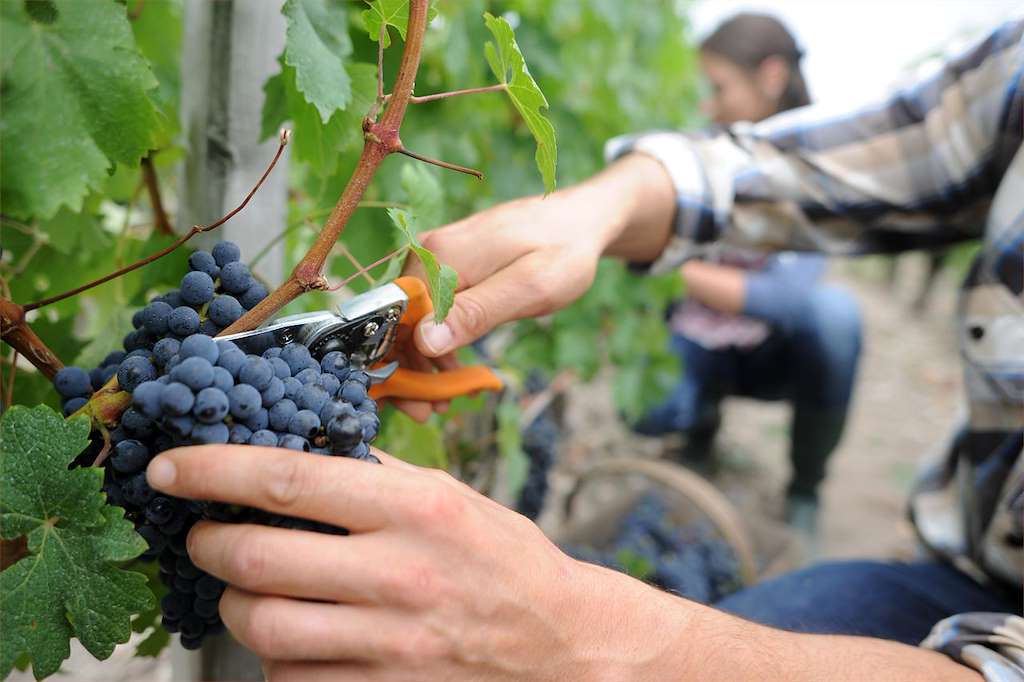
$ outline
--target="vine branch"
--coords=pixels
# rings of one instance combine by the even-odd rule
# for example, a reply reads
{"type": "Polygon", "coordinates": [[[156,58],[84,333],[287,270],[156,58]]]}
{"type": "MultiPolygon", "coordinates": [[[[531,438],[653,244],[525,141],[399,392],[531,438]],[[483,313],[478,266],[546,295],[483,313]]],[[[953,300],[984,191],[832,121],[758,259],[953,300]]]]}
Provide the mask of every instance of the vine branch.
{"type": "Polygon", "coordinates": [[[444,92],[421,96],[411,96],[410,103],[416,104],[429,102],[458,96],[490,92],[505,91],[508,89],[506,84],[497,84],[493,85],[444,92]]]}
{"type": "Polygon", "coordinates": [[[51,379],[64,365],[57,357],[35,333],[27,323],[25,317],[26,310],[21,306],[6,298],[0,297],[0,338],[29,361],[35,367],[46,376],[51,379]]]}
{"type": "Polygon", "coordinates": [[[424,156],[407,149],[403,147],[397,150],[400,153],[423,162],[459,172],[471,175],[478,179],[482,180],[484,176],[480,171],[470,168],[424,156]]]}
{"type": "Polygon", "coordinates": [[[290,138],[290,131],[282,129],[278,149],[270,164],[257,183],[238,206],[230,212],[212,224],[205,226],[194,225],[189,231],[177,239],[164,249],[98,279],[65,292],[27,304],[23,308],[25,312],[40,308],[65,299],[121,276],[146,265],[172,252],[197,234],[207,232],[219,227],[245,207],[263,183],[275,166],[290,138]]]}
{"type": "Polygon", "coordinates": [[[228,334],[251,330],[266,320],[305,291],[325,288],[327,284],[321,272],[327,259],[344,228],[358,206],[378,167],[387,156],[402,149],[399,131],[412,95],[426,27],[428,0],[410,0],[406,40],[392,94],[379,121],[375,120],[377,102],[363,121],[364,145],[359,161],[342,194],[310,249],[283,284],[221,333],[228,334]]]}
{"type": "Polygon", "coordinates": [[[174,232],[163,205],[158,180],[152,158],[152,153],[142,158],[141,163],[142,176],[146,186],[154,216],[156,231],[169,236],[174,236],[174,232]]]}

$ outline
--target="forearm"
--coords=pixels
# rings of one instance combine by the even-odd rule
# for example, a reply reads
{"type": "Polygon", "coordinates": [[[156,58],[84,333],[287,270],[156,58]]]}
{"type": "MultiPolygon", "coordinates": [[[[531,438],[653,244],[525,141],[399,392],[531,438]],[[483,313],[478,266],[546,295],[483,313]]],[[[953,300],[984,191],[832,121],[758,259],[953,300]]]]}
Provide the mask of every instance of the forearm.
{"type": "Polygon", "coordinates": [[[650,262],[660,255],[670,238],[675,210],[675,193],[670,179],[660,162],[644,154],[630,154],[610,166],[592,178],[566,191],[576,205],[592,217],[598,227],[594,233],[603,254],[635,262],[650,262]]]}
{"type": "Polygon", "coordinates": [[[860,682],[867,679],[876,682],[980,682],[979,674],[940,653],[894,642],[864,637],[800,634],[765,627],[651,588],[602,568],[590,567],[593,584],[600,587],[586,592],[602,595],[578,606],[571,618],[586,629],[592,665],[582,666],[594,674],[586,679],[643,680],[650,682],[696,680],[704,682],[762,682],[769,679],[790,682],[860,682]]]}
{"type": "Polygon", "coordinates": [[[694,260],[690,260],[679,269],[686,284],[688,296],[716,310],[730,314],[738,314],[743,311],[745,299],[746,273],[739,268],[694,260]]]}

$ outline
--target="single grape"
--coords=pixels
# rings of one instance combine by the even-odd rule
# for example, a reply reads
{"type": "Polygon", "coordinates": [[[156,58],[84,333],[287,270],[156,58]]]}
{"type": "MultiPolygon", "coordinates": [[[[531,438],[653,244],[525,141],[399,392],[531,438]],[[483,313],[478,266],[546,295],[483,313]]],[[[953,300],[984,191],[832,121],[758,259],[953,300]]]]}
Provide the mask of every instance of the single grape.
{"type": "Polygon", "coordinates": [[[223,268],[227,263],[238,261],[241,256],[240,248],[234,242],[224,240],[218,243],[212,248],[212,255],[216,264],[223,268]]]}
{"type": "Polygon", "coordinates": [[[310,368],[306,368],[296,374],[294,378],[304,385],[315,385],[319,379],[320,375],[320,371],[310,368]]]}
{"type": "Polygon", "coordinates": [[[154,497],[155,493],[149,485],[144,472],[138,473],[126,480],[122,486],[122,490],[124,495],[124,499],[129,503],[139,507],[143,507],[154,497]]]}
{"type": "Polygon", "coordinates": [[[280,401],[284,396],[285,390],[283,381],[277,377],[273,377],[268,387],[261,392],[262,402],[263,406],[268,408],[280,401]]]}
{"type": "Polygon", "coordinates": [[[319,430],[321,425],[318,414],[306,408],[295,413],[288,422],[288,430],[290,433],[308,438],[312,438],[319,430]]]}
{"type": "Polygon", "coordinates": [[[290,367],[284,360],[279,357],[271,357],[269,358],[265,358],[272,366],[276,377],[282,380],[293,377],[290,367]]]}
{"type": "Polygon", "coordinates": [[[64,416],[69,416],[88,403],[88,400],[83,397],[75,397],[77,398],[72,398],[63,403],[62,410],[64,416]]]}
{"type": "Polygon", "coordinates": [[[189,357],[184,359],[169,372],[172,381],[184,384],[195,392],[212,385],[214,377],[213,367],[207,359],[200,357],[189,357]]]}
{"type": "Polygon", "coordinates": [[[306,385],[298,393],[295,400],[296,405],[301,409],[310,410],[318,414],[326,402],[330,399],[330,395],[321,387],[317,385],[306,385]]]}
{"type": "Polygon", "coordinates": [[[279,432],[286,431],[290,420],[297,413],[298,409],[296,405],[292,400],[287,399],[283,399],[278,402],[269,408],[269,424],[272,429],[279,432]]]}
{"type": "Polygon", "coordinates": [[[182,278],[180,288],[181,297],[187,305],[198,306],[206,304],[211,300],[214,294],[214,284],[213,280],[207,273],[196,271],[191,271],[182,278]]]}
{"type": "Polygon", "coordinates": [[[167,337],[156,342],[153,349],[154,360],[159,367],[164,367],[173,356],[179,353],[181,343],[177,340],[173,338],[167,337]]]}
{"type": "Polygon", "coordinates": [[[199,333],[206,336],[213,337],[220,333],[222,328],[210,319],[205,319],[200,324],[199,333]]]}
{"type": "Polygon", "coordinates": [[[207,599],[203,599],[197,596],[193,604],[193,608],[196,615],[204,619],[211,618],[218,615],[218,599],[209,600],[207,599]]]}
{"type": "Polygon", "coordinates": [[[191,600],[181,593],[170,592],[161,599],[161,611],[164,618],[178,621],[191,611],[191,600]]]}
{"type": "Polygon", "coordinates": [[[239,372],[238,378],[241,383],[248,384],[258,391],[262,391],[268,387],[274,377],[274,372],[272,367],[268,361],[258,356],[249,356],[243,364],[239,372]]]}
{"type": "Polygon", "coordinates": [[[237,424],[232,424],[229,430],[229,442],[233,444],[247,444],[253,433],[249,428],[242,424],[236,423],[237,424]]]}
{"type": "Polygon", "coordinates": [[[220,269],[213,256],[208,252],[199,250],[192,253],[188,258],[190,270],[203,272],[215,279],[219,276],[220,269]]]}
{"type": "Polygon", "coordinates": [[[183,383],[173,382],[161,387],[160,404],[164,412],[176,416],[180,416],[188,414],[192,409],[195,399],[192,389],[183,383]]]}
{"type": "Polygon", "coordinates": [[[244,421],[244,423],[250,430],[255,431],[266,429],[269,425],[269,416],[267,408],[260,408],[256,413],[244,421]]]}
{"type": "Polygon", "coordinates": [[[340,395],[344,400],[355,405],[364,401],[367,397],[366,387],[357,381],[350,380],[342,384],[340,395]]]}
{"type": "Polygon", "coordinates": [[[338,449],[342,451],[348,451],[362,441],[363,433],[363,429],[359,419],[355,417],[344,416],[333,419],[328,423],[326,431],[328,437],[332,444],[338,449]]]}
{"type": "Polygon", "coordinates": [[[336,395],[340,389],[342,383],[336,376],[326,373],[319,376],[317,384],[320,386],[332,397],[336,395]]]}
{"type": "Polygon", "coordinates": [[[179,416],[167,415],[161,419],[161,424],[165,431],[172,435],[182,439],[188,437],[191,433],[195,425],[195,419],[190,415],[185,415],[179,416]]]}
{"type": "Polygon", "coordinates": [[[253,432],[248,442],[249,445],[271,447],[276,447],[278,442],[278,436],[272,431],[261,429],[253,432]]]}
{"type": "Polygon", "coordinates": [[[146,505],[145,514],[146,518],[149,522],[160,526],[169,522],[178,510],[175,504],[168,498],[161,496],[156,496],[146,505]]]}
{"type": "Polygon", "coordinates": [[[152,435],[153,422],[150,418],[146,416],[140,411],[133,407],[128,409],[122,414],[121,421],[121,425],[126,431],[130,435],[137,438],[146,438],[152,435]]]}
{"type": "Polygon", "coordinates": [[[229,400],[227,394],[219,388],[209,387],[201,390],[196,396],[193,413],[199,421],[205,424],[212,424],[219,423],[229,413],[229,400]]]}
{"type": "Polygon", "coordinates": [[[236,261],[227,264],[221,267],[220,278],[221,285],[226,292],[233,294],[243,294],[254,282],[248,267],[243,263],[236,261]]]}
{"type": "Polygon", "coordinates": [[[244,312],[241,304],[235,297],[225,294],[216,297],[210,305],[207,311],[208,316],[213,322],[222,327],[227,327],[236,321],[244,312]]]}
{"type": "Polygon", "coordinates": [[[306,452],[310,452],[310,444],[304,437],[289,433],[282,436],[279,440],[278,447],[296,450],[306,452]]]}
{"type": "Polygon", "coordinates": [[[198,598],[209,600],[214,600],[219,599],[226,586],[224,582],[212,575],[207,574],[202,576],[196,581],[195,592],[198,598]]]}
{"type": "Polygon", "coordinates": [[[111,464],[116,471],[127,474],[134,474],[144,470],[150,458],[150,452],[139,440],[129,439],[117,443],[113,448],[113,453],[111,457],[111,464]]]}
{"type": "Polygon", "coordinates": [[[149,360],[143,357],[136,356],[134,357],[127,357],[120,365],[117,372],[118,383],[122,389],[131,392],[140,384],[157,378],[157,371],[153,363],[149,360]]]}
{"type": "Polygon", "coordinates": [[[198,334],[194,334],[183,340],[181,346],[179,353],[182,359],[193,357],[201,357],[211,364],[217,364],[220,353],[217,342],[208,335],[198,334]]]}
{"type": "Polygon", "coordinates": [[[226,393],[234,386],[234,379],[229,371],[222,367],[218,366],[214,368],[214,379],[213,386],[226,393]]]}
{"type": "Polygon", "coordinates": [[[362,427],[362,437],[365,442],[370,443],[376,438],[380,427],[380,423],[378,415],[370,412],[360,412],[358,419],[362,427]]]}
{"type": "Polygon", "coordinates": [[[308,366],[311,360],[311,356],[308,348],[304,345],[300,343],[290,343],[282,348],[280,359],[284,361],[289,367],[293,376],[308,366]]]}
{"type": "Polygon", "coordinates": [[[340,399],[334,399],[327,402],[320,411],[321,424],[328,424],[333,418],[344,416],[349,416],[353,417],[357,416],[357,412],[351,404],[347,403],[340,399]]]}
{"type": "Polygon", "coordinates": [[[121,350],[115,350],[108,354],[101,363],[101,367],[116,366],[126,357],[126,352],[121,350]]]}
{"type": "Polygon", "coordinates": [[[198,332],[200,325],[200,317],[197,311],[187,306],[179,306],[172,311],[168,321],[168,328],[170,332],[178,336],[185,337],[189,336],[198,332]]]}
{"type": "Polygon", "coordinates": [[[262,284],[254,281],[245,291],[238,296],[239,303],[247,310],[252,309],[269,294],[267,290],[262,284]]]}
{"type": "Polygon", "coordinates": [[[83,369],[78,367],[68,366],[59,370],[54,377],[54,383],[57,390],[60,395],[65,398],[87,397],[92,394],[92,389],[89,374],[83,369]]]}
{"type": "Polygon", "coordinates": [[[238,384],[231,389],[228,394],[230,411],[233,416],[243,420],[248,419],[255,415],[262,406],[262,398],[260,393],[253,386],[246,384],[238,384]]]}
{"type": "Polygon", "coordinates": [[[136,387],[132,393],[133,401],[133,405],[139,412],[148,417],[154,419],[160,417],[163,411],[161,404],[161,395],[164,387],[157,381],[149,381],[143,383],[136,387]]]}
{"type": "Polygon", "coordinates": [[[161,336],[167,333],[169,319],[173,309],[168,303],[161,301],[154,301],[146,306],[142,311],[141,317],[144,328],[151,334],[157,336],[161,336]]]}
{"type": "Polygon", "coordinates": [[[193,428],[191,434],[192,441],[198,444],[223,444],[229,442],[229,430],[226,424],[219,422],[214,424],[197,423],[193,428]]]}
{"type": "Polygon", "coordinates": [[[245,353],[235,347],[234,349],[222,350],[219,358],[217,364],[227,370],[233,378],[237,378],[240,370],[246,359],[245,353]]]}

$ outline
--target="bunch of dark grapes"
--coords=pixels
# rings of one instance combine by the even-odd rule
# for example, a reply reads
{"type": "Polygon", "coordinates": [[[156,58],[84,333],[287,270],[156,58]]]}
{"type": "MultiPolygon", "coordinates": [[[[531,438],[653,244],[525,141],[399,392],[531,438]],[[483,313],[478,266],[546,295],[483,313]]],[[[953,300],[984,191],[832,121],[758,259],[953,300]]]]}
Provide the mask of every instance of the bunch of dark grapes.
{"type": "Polygon", "coordinates": [[[545,411],[532,421],[523,434],[522,439],[522,447],[529,460],[529,466],[526,480],[520,492],[516,506],[517,510],[531,520],[536,520],[543,508],[549,486],[549,473],[556,459],[559,429],[550,411],[545,411]]]}
{"type": "MultiPolygon", "coordinates": [[[[120,424],[109,433],[111,449],[106,461],[104,490],[111,503],[122,507],[150,546],[142,558],[159,562],[161,577],[170,590],[161,602],[162,624],[169,632],[180,632],[183,647],[197,649],[206,636],[223,630],[217,606],[225,584],[193,565],[186,552],[186,536],[196,521],[205,518],[340,533],[345,529],[219,504],[186,500],[158,494],[147,483],[145,470],[154,455],[182,445],[233,443],[285,448],[302,453],[347,457],[380,463],[368,448],[380,428],[376,404],[368,395],[369,375],[351,366],[347,355],[333,350],[318,360],[301,343],[267,348],[261,355],[247,354],[232,342],[210,338],[264,298],[267,291],[252,278],[233,243],[221,241],[211,252],[195,251],[189,260],[192,269],[182,280],[180,288],[156,298],[135,316],[136,329],[124,339],[125,352],[112,352],[100,367],[89,371],[69,366],[54,378],[68,415],[76,410],[115,373],[122,389],[132,392],[132,406],[123,413],[120,424]]],[[[90,464],[104,441],[96,438],[78,463],[90,464]]]]}
{"type": "Polygon", "coordinates": [[[657,495],[650,493],[643,496],[621,523],[618,533],[610,545],[600,550],[588,547],[565,547],[568,553],[579,559],[631,574],[661,588],[702,603],[714,603],[742,587],[739,563],[732,548],[711,530],[706,523],[677,524],[672,521],[668,505],[657,495]]]}

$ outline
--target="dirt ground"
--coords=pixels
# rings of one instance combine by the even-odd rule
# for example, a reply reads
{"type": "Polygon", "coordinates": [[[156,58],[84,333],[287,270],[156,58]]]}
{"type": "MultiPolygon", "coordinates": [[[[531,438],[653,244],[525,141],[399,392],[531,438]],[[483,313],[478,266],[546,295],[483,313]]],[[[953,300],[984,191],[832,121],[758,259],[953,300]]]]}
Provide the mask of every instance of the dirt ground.
{"type": "MultiPolygon", "coordinates": [[[[821,558],[860,557],[910,557],[914,551],[913,533],[905,517],[905,499],[920,459],[938,446],[951,429],[960,394],[960,374],[951,321],[956,289],[951,275],[938,282],[930,306],[922,316],[911,313],[909,303],[918,287],[924,261],[914,256],[904,256],[894,289],[887,285],[884,264],[878,259],[835,264],[828,278],[851,289],[860,300],[865,323],[865,342],[853,411],[844,439],[833,458],[823,495],[821,558]]],[[[779,519],[782,499],[781,492],[789,468],[786,455],[788,411],[784,406],[736,399],[727,401],[719,446],[724,467],[715,482],[748,520],[779,519]]],[[[636,437],[624,429],[613,408],[606,381],[572,389],[567,416],[568,441],[553,479],[553,493],[540,525],[550,530],[558,521],[557,509],[576,472],[594,459],[624,455],[655,457],[662,451],[661,441],[636,437]]],[[[196,663],[195,657],[174,646],[156,659],[131,659],[131,647],[120,647],[110,662],[98,663],[73,641],[73,656],[64,668],[64,678],[80,682],[195,679],[189,671],[196,663]]],[[[29,682],[31,673],[13,673],[10,682],[29,682]]]]}
{"type": "MultiPolygon", "coordinates": [[[[923,257],[912,255],[901,258],[894,284],[890,287],[884,259],[867,259],[834,264],[827,278],[850,289],[861,303],[865,329],[865,340],[852,412],[843,440],[831,460],[829,476],[823,489],[819,558],[886,557],[908,558],[915,553],[914,535],[905,515],[907,495],[920,461],[935,451],[952,429],[961,393],[961,378],[953,331],[953,312],[956,288],[953,273],[944,273],[936,283],[928,308],[921,315],[911,311],[911,302],[919,288],[924,267],[923,257]]],[[[725,404],[723,426],[717,443],[722,468],[714,482],[755,526],[767,519],[781,519],[782,491],[789,469],[787,454],[789,409],[785,405],[730,398],[725,404]]],[[[659,456],[664,446],[661,440],[640,438],[625,430],[616,416],[605,381],[596,386],[578,387],[572,391],[568,416],[571,439],[556,480],[556,491],[564,492],[574,479],[574,473],[594,458],[626,455],[659,456]]],[[[541,520],[548,529],[559,521],[549,510],[541,520]]]]}

